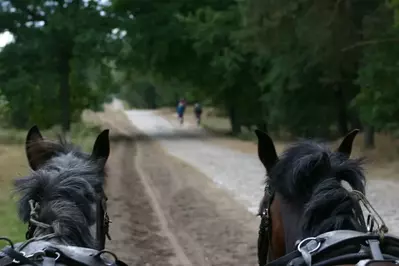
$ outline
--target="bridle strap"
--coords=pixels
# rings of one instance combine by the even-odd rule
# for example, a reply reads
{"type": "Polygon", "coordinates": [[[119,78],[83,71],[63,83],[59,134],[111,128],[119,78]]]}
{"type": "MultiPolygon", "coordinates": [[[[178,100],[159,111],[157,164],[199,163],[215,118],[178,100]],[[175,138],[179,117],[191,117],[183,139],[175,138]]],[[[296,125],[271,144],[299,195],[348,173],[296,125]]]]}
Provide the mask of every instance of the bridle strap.
{"type": "Polygon", "coordinates": [[[301,253],[297,250],[295,250],[279,258],[268,263],[266,263],[262,266],[276,266],[285,265],[296,258],[301,257],[301,253]]]}
{"type": "Polygon", "coordinates": [[[262,266],[266,264],[268,255],[269,245],[268,233],[270,224],[269,225],[269,221],[266,217],[262,217],[261,220],[258,233],[258,261],[260,266],[262,266]]]}
{"type": "Polygon", "coordinates": [[[267,264],[270,249],[271,235],[272,226],[270,212],[270,208],[272,203],[274,199],[275,193],[271,190],[269,186],[265,186],[265,191],[269,196],[268,205],[266,209],[264,208],[261,213],[257,214],[261,217],[261,222],[259,227],[258,236],[258,262],[260,266],[263,266],[267,264]]]}
{"type": "Polygon", "coordinates": [[[96,233],[96,237],[99,244],[99,249],[101,250],[105,248],[106,238],[107,237],[109,241],[111,238],[109,234],[109,223],[111,222],[108,215],[107,211],[107,207],[106,203],[108,199],[103,189],[101,192],[101,197],[99,201],[97,203],[97,216],[96,233]]]}

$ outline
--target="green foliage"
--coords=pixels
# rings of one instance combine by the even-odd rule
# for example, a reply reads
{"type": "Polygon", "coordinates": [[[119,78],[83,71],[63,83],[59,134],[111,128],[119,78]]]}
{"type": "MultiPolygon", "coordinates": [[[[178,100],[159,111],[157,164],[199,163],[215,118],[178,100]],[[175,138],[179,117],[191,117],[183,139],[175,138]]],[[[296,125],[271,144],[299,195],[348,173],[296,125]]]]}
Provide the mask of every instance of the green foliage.
{"type": "Polygon", "coordinates": [[[376,12],[367,17],[365,21],[364,31],[368,39],[375,40],[380,44],[365,47],[361,66],[359,69],[359,74],[358,83],[361,85],[362,89],[356,99],[356,103],[361,109],[361,114],[363,119],[370,124],[374,125],[377,129],[395,131],[399,130],[399,123],[397,119],[399,112],[399,108],[397,101],[399,94],[398,83],[399,85],[399,70],[398,66],[399,58],[399,50],[398,46],[389,40],[393,40],[399,36],[399,29],[396,25],[392,27],[395,23],[396,17],[396,13],[386,5],[380,5],[376,12]]]}
{"type": "Polygon", "coordinates": [[[239,131],[240,126],[267,126],[269,130],[288,132],[296,136],[333,136],[346,133],[349,128],[360,126],[360,121],[383,130],[396,128],[395,117],[399,110],[394,100],[399,92],[397,80],[398,49],[394,43],[398,41],[397,22],[399,2],[395,0],[387,2],[375,0],[365,2],[360,0],[343,1],[325,0],[316,1],[304,0],[276,0],[174,1],[142,1],[114,0],[113,6],[126,30],[124,57],[117,62],[118,66],[128,66],[144,77],[150,77],[163,84],[179,82],[194,88],[192,95],[204,100],[211,99],[212,104],[224,108],[230,118],[234,131],[239,131]]]}
{"type": "Polygon", "coordinates": [[[239,133],[242,126],[249,128],[256,126],[272,131],[305,137],[311,136],[334,137],[362,124],[381,130],[396,131],[399,125],[395,118],[399,113],[399,106],[394,102],[398,95],[399,27],[399,1],[359,0],[338,1],[334,0],[221,0],[175,1],[153,0],[113,0],[110,6],[105,6],[96,1],[65,1],[65,5],[49,5],[46,0],[8,1],[2,7],[0,18],[1,31],[7,29],[16,35],[16,42],[7,46],[0,54],[0,88],[10,107],[4,112],[14,125],[24,126],[38,120],[41,125],[51,126],[65,116],[62,93],[69,87],[71,117],[76,119],[83,108],[97,108],[110,94],[126,99],[132,107],[153,108],[164,105],[174,105],[181,96],[191,101],[199,100],[216,106],[229,116],[234,133],[239,133]],[[11,11],[11,4],[16,11],[11,11]]]}
{"type": "Polygon", "coordinates": [[[22,1],[16,0],[6,0],[0,6],[0,32],[8,29],[15,37],[15,42],[8,45],[0,52],[0,86],[11,107],[10,123],[17,127],[26,127],[34,123],[44,127],[49,127],[55,124],[62,123],[64,129],[68,130],[70,121],[75,121],[83,108],[99,108],[105,96],[113,90],[109,60],[116,52],[119,41],[111,32],[117,25],[108,7],[98,1],[64,0],[59,1],[31,0],[22,1]]]}

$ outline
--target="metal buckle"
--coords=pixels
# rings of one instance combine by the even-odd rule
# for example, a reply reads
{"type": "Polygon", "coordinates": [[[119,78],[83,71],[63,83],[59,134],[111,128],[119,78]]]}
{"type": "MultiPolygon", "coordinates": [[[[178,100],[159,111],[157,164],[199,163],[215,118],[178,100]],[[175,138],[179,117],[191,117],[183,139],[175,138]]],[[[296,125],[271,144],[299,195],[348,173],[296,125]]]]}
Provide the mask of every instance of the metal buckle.
{"type": "Polygon", "coordinates": [[[115,265],[116,261],[118,261],[118,260],[117,256],[113,253],[109,251],[103,250],[101,251],[99,251],[95,256],[95,257],[99,257],[105,265],[115,265]],[[111,258],[107,257],[107,255],[111,255],[113,257],[111,258]]]}
{"type": "Polygon", "coordinates": [[[309,237],[307,238],[302,240],[298,245],[297,249],[301,254],[304,261],[308,266],[312,265],[312,256],[311,254],[315,252],[321,247],[321,240],[315,237],[309,237]],[[317,242],[317,246],[314,248],[310,250],[304,247],[308,246],[306,245],[312,241],[316,241],[317,242]]]}
{"type": "Polygon", "coordinates": [[[301,252],[305,250],[303,249],[306,245],[308,243],[311,241],[315,241],[317,242],[317,246],[314,248],[310,250],[306,250],[309,254],[313,254],[312,253],[317,251],[321,246],[321,242],[318,238],[314,237],[308,237],[299,242],[298,247],[297,245],[297,249],[300,253],[301,252]]]}
{"type": "MultiPolygon", "coordinates": [[[[44,250],[42,250],[29,255],[26,255],[26,253],[22,251],[18,252],[26,258],[29,259],[37,260],[41,259],[46,255],[44,250]]],[[[55,261],[56,261],[60,258],[61,254],[59,252],[55,252],[56,256],[55,261]]],[[[17,264],[21,262],[13,258],[13,263],[15,263],[17,264]]]]}
{"type": "Polygon", "coordinates": [[[269,209],[267,208],[263,209],[263,210],[260,216],[262,217],[260,218],[268,218],[269,209]]]}

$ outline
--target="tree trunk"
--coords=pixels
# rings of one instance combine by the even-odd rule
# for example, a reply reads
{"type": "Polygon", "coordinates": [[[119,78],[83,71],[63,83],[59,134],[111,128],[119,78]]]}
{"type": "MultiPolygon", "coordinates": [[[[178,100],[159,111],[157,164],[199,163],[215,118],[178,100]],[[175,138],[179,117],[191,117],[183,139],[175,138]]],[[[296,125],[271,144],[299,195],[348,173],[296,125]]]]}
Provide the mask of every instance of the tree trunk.
{"type": "Polygon", "coordinates": [[[363,127],[357,111],[353,111],[351,116],[350,123],[352,127],[352,129],[356,129],[363,130],[363,127]]]}
{"type": "Polygon", "coordinates": [[[71,119],[70,96],[70,85],[69,81],[70,75],[70,66],[69,62],[70,58],[67,53],[60,56],[59,66],[60,84],[59,98],[60,102],[61,110],[61,123],[63,133],[67,138],[70,130],[71,119]]]}
{"type": "Polygon", "coordinates": [[[262,131],[266,133],[268,133],[268,130],[267,123],[264,121],[257,123],[257,128],[262,131]]]}
{"type": "Polygon", "coordinates": [[[334,89],[334,93],[336,101],[337,112],[337,116],[338,128],[340,135],[345,136],[348,132],[348,117],[345,98],[344,95],[342,88],[341,88],[337,86],[334,89]]]}
{"type": "Polygon", "coordinates": [[[156,109],[156,93],[155,88],[152,84],[148,84],[146,89],[145,91],[145,95],[147,106],[148,108],[152,109],[156,109]]]}
{"type": "Polygon", "coordinates": [[[370,126],[365,126],[364,137],[364,147],[367,149],[371,149],[375,148],[374,133],[374,127],[370,126]]]}
{"type": "Polygon", "coordinates": [[[180,99],[179,96],[179,95],[176,91],[174,94],[174,95],[175,100],[174,105],[175,108],[178,104],[180,99]]]}
{"type": "Polygon", "coordinates": [[[241,126],[238,120],[237,112],[235,107],[231,105],[228,109],[228,113],[231,125],[232,134],[235,135],[240,134],[241,132],[241,126]]]}
{"type": "MultiPolygon", "coordinates": [[[[268,122],[267,124],[268,111],[267,106],[264,104],[265,103],[258,100],[259,104],[260,115],[259,120],[256,125],[258,129],[264,131],[262,132],[268,133],[268,122]]],[[[260,90],[259,93],[258,98],[261,98],[262,94],[260,90]]]]}

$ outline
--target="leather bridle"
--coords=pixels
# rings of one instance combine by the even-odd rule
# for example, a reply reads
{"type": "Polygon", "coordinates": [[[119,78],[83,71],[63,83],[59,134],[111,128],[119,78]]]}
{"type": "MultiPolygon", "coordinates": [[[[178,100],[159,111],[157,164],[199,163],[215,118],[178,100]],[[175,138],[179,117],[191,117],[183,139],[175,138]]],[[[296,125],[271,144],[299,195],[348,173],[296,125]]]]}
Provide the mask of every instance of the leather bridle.
{"type": "MultiPolygon", "coordinates": [[[[97,219],[96,224],[96,238],[98,246],[96,249],[101,250],[105,248],[106,237],[108,240],[112,240],[109,234],[109,225],[111,222],[108,215],[107,210],[107,201],[108,199],[103,189],[102,188],[99,194],[99,198],[96,203],[96,215],[97,219]]],[[[26,240],[30,240],[34,237],[34,233],[37,227],[33,222],[32,224],[32,218],[28,223],[28,228],[26,234],[25,233],[26,240]]]]}
{"type": "Polygon", "coordinates": [[[272,224],[270,211],[274,198],[275,194],[274,190],[271,189],[269,185],[266,185],[264,194],[268,197],[267,206],[268,207],[262,206],[261,207],[258,214],[261,218],[258,234],[258,262],[260,266],[265,266],[268,261],[269,256],[272,230],[272,224]]]}
{"type": "Polygon", "coordinates": [[[99,246],[98,249],[101,250],[105,248],[106,237],[110,241],[111,239],[109,232],[109,225],[112,221],[109,218],[107,211],[107,201],[108,199],[104,191],[102,189],[100,198],[97,202],[97,209],[96,213],[97,217],[96,230],[96,238],[99,246]]]}

